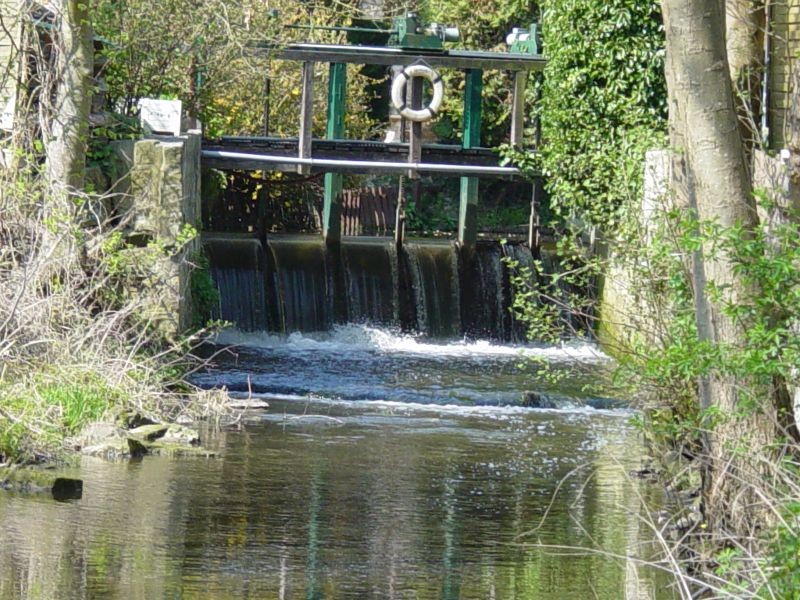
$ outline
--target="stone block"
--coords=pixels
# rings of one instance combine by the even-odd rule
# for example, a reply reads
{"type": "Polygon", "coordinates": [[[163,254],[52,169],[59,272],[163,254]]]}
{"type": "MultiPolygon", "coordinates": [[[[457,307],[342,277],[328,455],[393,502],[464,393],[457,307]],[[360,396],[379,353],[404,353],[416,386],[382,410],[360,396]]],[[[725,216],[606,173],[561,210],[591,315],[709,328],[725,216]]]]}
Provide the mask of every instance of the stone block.
{"type": "Polygon", "coordinates": [[[179,137],[157,137],[115,143],[115,154],[120,165],[120,173],[114,188],[117,212],[127,220],[129,237],[142,247],[142,263],[149,270],[139,290],[130,290],[142,303],[142,317],[168,337],[172,337],[191,326],[190,259],[199,247],[199,241],[193,241],[181,248],[178,243],[182,231],[187,224],[199,229],[200,209],[200,161],[201,139],[199,132],[195,131],[179,137]],[[174,251],[172,255],[153,256],[153,248],[147,244],[174,251]]]}
{"type": "MultiPolygon", "coordinates": [[[[664,319],[669,319],[670,307],[664,305],[664,298],[656,297],[638,283],[637,269],[644,268],[644,264],[637,264],[637,259],[617,256],[612,246],[608,253],[608,263],[603,277],[600,308],[600,328],[599,335],[606,351],[612,354],[626,352],[633,344],[656,343],[657,334],[664,319]]],[[[665,150],[649,151],[645,156],[643,197],[632,218],[637,219],[643,243],[648,243],[653,237],[662,214],[675,206],[669,190],[671,174],[672,153],[665,150]]]]}

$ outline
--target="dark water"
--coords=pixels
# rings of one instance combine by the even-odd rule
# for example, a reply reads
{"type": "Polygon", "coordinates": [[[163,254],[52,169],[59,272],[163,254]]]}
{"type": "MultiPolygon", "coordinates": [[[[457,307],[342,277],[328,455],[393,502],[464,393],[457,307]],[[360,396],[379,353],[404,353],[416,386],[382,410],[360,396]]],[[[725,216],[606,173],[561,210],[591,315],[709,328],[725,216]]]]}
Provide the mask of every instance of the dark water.
{"type": "Polygon", "coordinates": [[[176,459],[149,457],[131,464],[84,459],[78,472],[85,482],[83,499],[65,503],[0,494],[0,598],[226,598],[569,599],[671,598],[666,578],[637,562],[654,557],[653,536],[643,520],[641,499],[655,492],[627,475],[640,465],[640,447],[627,410],[597,410],[580,405],[578,381],[556,386],[541,381],[523,355],[546,357],[561,365],[582,363],[586,380],[603,367],[603,358],[586,346],[526,349],[480,343],[433,344],[383,331],[350,326],[317,336],[228,335],[253,346],[236,354],[223,354],[214,371],[198,378],[198,384],[260,389],[271,403],[270,411],[244,417],[239,427],[204,433],[209,445],[222,451],[221,459],[176,459]],[[564,410],[534,410],[519,406],[520,389],[538,389],[573,397],[564,410]]]}
{"type": "MultiPolygon", "coordinates": [[[[408,239],[400,251],[392,238],[345,237],[339,245],[328,247],[318,235],[270,235],[265,242],[239,234],[205,233],[202,240],[221,299],[215,315],[245,331],[267,330],[282,333],[326,331],[337,323],[365,323],[375,326],[394,327],[443,340],[467,336],[471,338],[518,342],[526,339],[524,327],[513,318],[511,309],[515,292],[509,278],[510,272],[505,259],[512,259],[521,266],[533,271],[534,255],[524,244],[482,240],[471,251],[460,250],[454,241],[429,239],[408,239]]],[[[546,277],[558,273],[560,268],[554,248],[538,249],[546,277]]],[[[536,295],[532,302],[548,302],[546,295],[536,295]]]]}

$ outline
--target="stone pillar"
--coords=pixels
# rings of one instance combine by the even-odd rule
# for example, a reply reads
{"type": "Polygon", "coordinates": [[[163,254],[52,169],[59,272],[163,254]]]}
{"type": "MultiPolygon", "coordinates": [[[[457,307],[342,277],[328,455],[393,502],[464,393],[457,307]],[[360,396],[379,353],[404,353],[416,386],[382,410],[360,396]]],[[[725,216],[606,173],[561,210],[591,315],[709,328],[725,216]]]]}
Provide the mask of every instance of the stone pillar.
{"type": "Polygon", "coordinates": [[[193,259],[200,247],[198,237],[186,241],[189,226],[197,232],[200,228],[201,209],[200,200],[200,169],[201,133],[195,130],[178,137],[152,137],[147,139],[123,141],[116,144],[116,154],[121,161],[124,174],[113,191],[118,195],[116,210],[128,223],[125,236],[133,247],[128,251],[140,253],[142,269],[137,290],[131,290],[141,303],[141,317],[168,338],[174,338],[192,326],[191,274],[193,259]]]}
{"type": "Polygon", "coordinates": [[[13,151],[10,147],[17,118],[16,110],[18,91],[17,86],[19,77],[20,57],[19,53],[22,43],[22,23],[25,16],[23,9],[23,3],[19,0],[0,0],[0,147],[0,167],[11,167],[13,162],[13,151]]]}
{"type": "MultiPolygon", "coordinates": [[[[661,298],[652,297],[638,283],[634,265],[625,261],[636,260],[631,257],[621,257],[615,253],[613,246],[607,249],[607,263],[602,283],[599,336],[604,348],[612,354],[627,350],[633,342],[655,342],[659,326],[659,317],[668,318],[669,307],[660,305],[661,298]]],[[[633,219],[638,219],[643,244],[649,244],[654,231],[658,224],[659,214],[670,209],[669,194],[671,154],[668,150],[648,151],[645,159],[644,186],[641,204],[635,207],[633,219]]]]}

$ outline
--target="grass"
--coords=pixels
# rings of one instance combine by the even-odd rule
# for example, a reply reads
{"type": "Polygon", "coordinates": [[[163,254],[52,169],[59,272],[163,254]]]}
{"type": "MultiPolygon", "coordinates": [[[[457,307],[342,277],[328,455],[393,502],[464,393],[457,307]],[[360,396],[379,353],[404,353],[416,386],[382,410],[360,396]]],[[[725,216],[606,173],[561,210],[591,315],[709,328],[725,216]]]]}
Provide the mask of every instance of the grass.
{"type": "Polygon", "coordinates": [[[61,459],[68,452],[63,441],[78,434],[88,424],[102,419],[126,404],[126,395],[122,390],[111,387],[103,378],[94,373],[51,368],[47,374],[38,373],[32,377],[25,377],[14,383],[0,380],[0,455],[13,462],[38,462],[45,459],[61,459]]]}
{"type": "Polygon", "coordinates": [[[125,227],[131,216],[123,214],[107,215],[102,208],[109,199],[88,195],[70,197],[68,202],[53,202],[40,175],[34,168],[13,173],[0,171],[0,462],[38,462],[66,458],[70,453],[69,438],[77,435],[90,422],[135,412],[164,422],[183,414],[193,417],[217,418],[220,411],[226,412],[225,404],[211,393],[197,393],[182,380],[188,369],[198,365],[186,355],[192,351],[189,340],[162,329],[142,289],[156,281],[147,293],[150,298],[163,292],[172,281],[160,277],[159,261],[188,259],[165,254],[172,249],[159,246],[151,265],[144,259],[126,261],[125,227]]]}

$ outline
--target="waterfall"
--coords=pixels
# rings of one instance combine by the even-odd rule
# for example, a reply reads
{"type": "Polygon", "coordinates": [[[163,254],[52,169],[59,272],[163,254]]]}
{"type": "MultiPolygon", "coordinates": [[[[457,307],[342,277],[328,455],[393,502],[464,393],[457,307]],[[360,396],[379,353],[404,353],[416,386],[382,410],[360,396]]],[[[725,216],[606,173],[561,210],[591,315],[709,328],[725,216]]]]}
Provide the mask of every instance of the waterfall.
{"type": "Polygon", "coordinates": [[[431,240],[414,240],[406,243],[403,248],[403,255],[410,277],[410,292],[416,318],[416,330],[429,336],[442,338],[457,337],[462,334],[460,312],[460,289],[457,247],[454,242],[446,241],[442,242],[431,240]]]}
{"type": "Polygon", "coordinates": [[[545,246],[540,249],[542,268],[546,281],[542,282],[548,287],[548,294],[552,300],[558,307],[561,321],[568,332],[573,333],[579,330],[581,326],[573,311],[568,307],[570,295],[577,293],[586,293],[587,291],[582,292],[563,278],[558,278],[553,284],[553,275],[561,272],[562,266],[556,249],[551,246],[545,246]]]}
{"type": "Polygon", "coordinates": [[[203,243],[210,262],[210,273],[219,292],[219,305],[213,312],[213,318],[231,322],[243,330],[254,331],[267,329],[269,325],[266,315],[267,305],[265,290],[265,257],[260,241],[235,234],[221,234],[211,235],[203,234],[203,243]]]}
{"type": "Polygon", "coordinates": [[[277,235],[269,237],[268,246],[274,261],[275,269],[271,276],[277,298],[281,325],[280,330],[287,333],[295,331],[322,331],[330,328],[334,321],[333,282],[333,269],[329,268],[326,249],[324,241],[319,236],[289,235],[277,235]]]}
{"type": "MultiPolygon", "coordinates": [[[[532,251],[528,246],[521,244],[506,244],[503,248],[505,256],[516,264],[516,268],[515,275],[520,275],[525,272],[530,273],[530,285],[536,283],[538,278],[532,251]]],[[[510,314],[511,323],[510,328],[510,339],[514,341],[523,341],[527,339],[527,329],[526,324],[515,318],[513,314],[510,314]]],[[[513,306],[516,294],[520,293],[524,290],[517,290],[509,282],[509,307],[513,306]]],[[[507,271],[510,267],[506,266],[507,271]]]]}
{"type": "Polygon", "coordinates": [[[393,240],[384,238],[353,238],[344,239],[341,245],[341,252],[347,301],[346,312],[348,321],[388,325],[397,325],[399,321],[399,273],[396,247],[393,240]]]}
{"type": "Polygon", "coordinates": [[[508,341],[510,337],[511,318],[508,301],[509,295],[506,268],[502,261],[502,248],[498,242],[480,242],[475,248],[474,252],[463,254],[462,287],[462,318],[465,333],[468,337],[508,341]]]}
{"type": "MultiPolygon", "coordinates": [[[[211,265],[211,273],[220,293],[220,307],[214,316],[233,323],[243,330],[265,330],[285,333],[329,330],[337,322],[364,323],[383,326],[395,326],[433,338],[469,338],[516,342],[527,340],[525,324],[514,318],[510,310],[517,292],[511,284],[511,273],[504,259],[508,258],[530,271],[532,279],[537,277],[534,256],[525,244],[481,241],[470,251],[461,251],[453,241],[424,239],[407,240],[399,254],[393,240],[388,238],[345,237],[339,245],[328,247],[320,237],[311,235],[270,235],[265,249],[259,240],[237,234],[203,234],[203,240],[211,265]]],[[[552,288],[548,276],[558,272],[560,265],[554,250],[543,248],[541,252],[543,289],[549,296],[574,292],[561,280],[552,288]]],[[[577,326],[567,308],[560,312],[568,326],[577,326]]]]}

